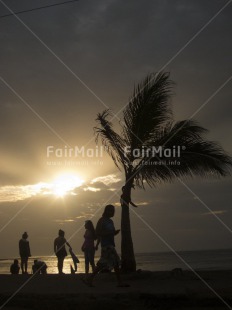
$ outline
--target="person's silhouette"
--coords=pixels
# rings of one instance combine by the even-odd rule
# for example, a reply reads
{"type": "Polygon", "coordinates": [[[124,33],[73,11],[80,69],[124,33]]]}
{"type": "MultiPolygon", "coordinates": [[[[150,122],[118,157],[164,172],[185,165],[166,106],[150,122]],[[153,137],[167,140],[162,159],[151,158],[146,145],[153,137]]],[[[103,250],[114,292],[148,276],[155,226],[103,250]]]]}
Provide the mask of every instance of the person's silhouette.
{"type": "Polygon", "coordinates": [[[86,230],[84,236],[85,241],[84,242],[82,246],[82,251],[84,252],[85,260],[85,273],[88,274],[89,272],[89,265],[91,265],[92,269],[93,273],[94,272],[95,266],[94,258],[95,254],[95,247],[94,242],[96,238],[95,230],[93,224],[91,220],[87,220],[85,223],[85,228],[86,230]]]}
{"type": "Polygon", "coordinates": [[[44,261],[34,260],[34,265],[32,267],[32,273],[35,274],[35,273],[38,274],[47,274],[47,266],[45,262],[44,261]]]}
{"type": "Polygon", "coordinates": [[[70,244],[68,243],[64,237],[65,233],[64,231],[60,229],[58,233],[58,237],[54,240],[54,251],[57,257],[58,261],[58,270],[59,274],[64,274],[63,271],[63,264],[64,260],[67,255],[67,250],[66,252],[65,244],[66,244],[71,248],[70,244]]]}
{"type": "Polygon", "coordinates": [[[90,286],[93,286],[93,281],[96,275],[101,271],[107,269],[109,270],[114,269],[115,273],[117,277],[118,286],[123,287],[130,286],[123,283],[121,279],[119,265],[120,267],[120,259],[116,251],[115,247],[114,236],[118,234],[121,230],[115,230],[114,224],[111,218],[115,215],[115,207],[112,205],[107,205],[103,213],[102,217],[98,221],[96,229],[96,233],[98,240],[96,247],[97,249],[98,244],[101,243],[101,256],[93,273],[88,277],[83,279],[84,283],[90,286]]]}
{"type": "Polygon", "coordinates": [[[14,259],[14,261],[10,268],[11,275],[12,274],[19,274],[20,267],[18,261],[18,259],[14,259]]]}
{"type": "Polygon", "coordinates": [[[19,252],[21,259],[21,266],[22,274],[27,274],[28,263],[28,259],[31,255],[29,241],[27,240],[28,236],[27,232],[24,232],[22,236],[22,239],[20,239],[19,244],[19,252]]]}

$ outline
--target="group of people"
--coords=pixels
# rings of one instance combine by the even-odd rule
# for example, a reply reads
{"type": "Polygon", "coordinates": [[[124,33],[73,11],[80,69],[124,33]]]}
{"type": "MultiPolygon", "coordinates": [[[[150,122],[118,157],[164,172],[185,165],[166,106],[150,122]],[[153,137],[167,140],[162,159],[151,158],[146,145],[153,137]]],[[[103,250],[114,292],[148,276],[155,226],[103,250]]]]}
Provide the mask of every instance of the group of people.
{"type": "MultiPolygon", "coordinates": [[[[85,227],[84,242],[81,248],[84,253],[85,261],[85,269],[86,277],[83,277],[83,282],[89,286],[93,286],[93,280],[100,271],[105,270],[110,270],[114,269],[117,277],[118,286],[128,286],[121,282],[120,271],[120,259],[116,251],[115,246],[114,237],[121,231],[115,229],[112,218],[115,213],[115,207],[112,205],[107,205],[105,208],[103,213],[97,224],[95,230],[93,223],[89,220],[85,222],[85,227]],[[95,266],[95,252],[98,248],[99,244],[101,245],[101,257],[95,266]],[[92,274],[89,274],[89,269],[90,265],[92,270],[92,274]]],[[[65,238],[65,232],[60,229],[58,233],[58,237],[54,240],[54,253],[56,254],[58,262],[58,270],[59,274],[63,274],[63,265],[65,257],[67,256],[66,245],[69,247],[69,251],[73,259],[75,266],[77,262],[79,262],[72,250],[71,246],[65,238]]],[[[31,255],[28,238],[28,234],[25,232],[22,236],[22,238],[19,242],[19,249],[21,260],[21,267],[22,273],[27,273],[28,263],[28,259],[31,255]]],[[[34,273],[46,273],[47,265],[43,262],[35,260],[32,269],[34,273]]],[[[11,273],[19,273],[20,268],[17,260],[15,260],[11,267],[11,273]]],[[[75,272],[77,268],[73,271],[75,272]]]]}
{"type": "MultiPolygon", "coordinates": [[[[21,266],[22,274],[28,274],[27,269],[28,271],[28,258],[31,257],[30,247],[28,239],[28,235],[27,232],[24,232],[19,242],[19,252],[21,260],[21,266]]],[[[35,258],[34,263],[32,266],[32,272],[34,273],[47,274],[47,267],[46,263],[36,259],[35,258]]],[[[19,274],[20,268],[19,264],[18,259],[15,259],[12,265],[10,266],[10,270],[11,274],[19,274]]]]}

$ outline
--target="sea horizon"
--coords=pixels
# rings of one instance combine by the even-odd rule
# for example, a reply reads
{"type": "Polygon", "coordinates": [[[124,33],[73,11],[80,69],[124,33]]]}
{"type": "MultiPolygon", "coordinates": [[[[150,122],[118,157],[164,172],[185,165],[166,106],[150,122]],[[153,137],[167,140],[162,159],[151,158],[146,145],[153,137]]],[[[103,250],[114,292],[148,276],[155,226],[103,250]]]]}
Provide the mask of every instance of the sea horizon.
{"type": "MultiPolygon", "coordinates": [[[[200,252],[219,251],[228,251],[232,250],[232,246],[231,248],[217,248],[205,249],[187,250],[175,250],[176,253],[180,253],[195,252],[200,252]]],[[[135,252],[135,255],[139,255],[154,254],[160,254],[173,253],[175,252],[169,250],[167,251],[156,251],[146,252],[148,251],[142,252],[135,252]]],[[[56,257],[54,254],[50,255],[42,253],[41,255],[34,255],[30,256],[33,258],[46,257],[56,257]]],[[[8,257],[4,258],[2,257],[1,256],[0,261],[4,260],[19,259],[20,259],[20,256],[15,256],[17,257],[8,257]]],[[[83,253],[82,251],[78,252],[75,252],[75,254],[80,256],[84,254],[83,253]]],[[[117,251],[120,256],[122,254],[118,251],[117,251]]],[[[68,253],[67,257],[70,256],[68,253]]],[[[94,257],[98,256],[100,255],[97,255],[94,257]]]]}
{"type": "MultiPolygon", "coordinates": [[[[170,251],[166,252],[155,252],[135,253],[135,255],[137,266],[137,270],[152,271],[170,271],[176,268],[180,268],[184,270],[232,270],[232,248],[226,249],[200,250],[190,251],[179,251],[175,252],[180,256],[178,258],[176,254],[170,251]]],[[[36,255],[29,258],[28,265],[29,266],[28,270],[31,274],[31,269],[34,259],[38,259],[46,262],[49,274],[57,274],[57,261],[56,256],[42,255],[36,255]]],[[[10,265],[15,258],[20,259],[19,257],[12,258],[0,259],[0,274],[9,274],[10,265]]],[[[79,261],[77,273],[83,273],[85,265],[83,252],[78,254],[79,261]]],[[[68,274],[70,273],[70,267],[73,263],[69,254],[65,259],[64,264],[64,272],[68,274]]],[[[100,252],[95,257],[95,263],[99,258],[100,252]]]]}

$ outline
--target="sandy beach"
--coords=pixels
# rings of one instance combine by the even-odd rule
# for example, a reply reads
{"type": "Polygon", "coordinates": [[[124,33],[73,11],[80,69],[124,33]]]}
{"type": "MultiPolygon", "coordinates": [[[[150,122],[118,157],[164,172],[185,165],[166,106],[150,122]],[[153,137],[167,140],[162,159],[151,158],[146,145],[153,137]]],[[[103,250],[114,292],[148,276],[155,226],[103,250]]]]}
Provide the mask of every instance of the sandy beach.
{"type": "Polygon", "coordinates": [[[202,271],[198,273],[219,296],[223,299],[225,303],[218,297],[198,278],[191,272],[185,271],[181,274],[174,274],[171,272],[153,272],[143,271],[127,275],[123,275],[123,280],[131,286],[127,288],[120,288],[116,287],[115,274],[100,274],[96,279],[94,283],[94,287],[87,287],[81,280],[82,274],[72,275],[38,275],[34,276],[30,275],[0,275],[0,309],[5,308],[9,310],[32,309],[96,309],[96,305],[102,309],[172,309],[227,309],[226,302],[232,307],[232,271],[202,271]],[[4,305],[4,304],[10,297],[12,299],[4,305]]]}

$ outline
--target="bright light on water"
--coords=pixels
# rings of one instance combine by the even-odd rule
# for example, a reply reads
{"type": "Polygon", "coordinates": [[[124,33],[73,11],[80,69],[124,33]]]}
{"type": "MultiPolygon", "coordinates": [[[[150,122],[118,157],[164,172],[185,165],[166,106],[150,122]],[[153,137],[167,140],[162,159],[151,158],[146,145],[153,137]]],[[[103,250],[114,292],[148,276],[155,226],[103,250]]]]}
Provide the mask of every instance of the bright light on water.
{"type": "MultiPolygon", "coordinates": [[[[189,251],[177,252],[193,269],[198,270],[232,270],[232,249],[226,249],[224,250],[193,251],[189,251]]],[[[170,252],[164,252],[162,253],[150,253],[136,254],[137,269],[156,271],[169,271],[176,268],[188,269],[186,265],[182,262],[180,260],[174,253],[170,252]]],[[[45,257],[34,257],[29,260],[29,266],[28,271],[30,274],[34,258],[45,261],[48,267],[47,272],[50,274],[54,274],[58,273],[57,266],[57,258],[55,257],[43,256],[45,257]]],[[[10,266],[13,262],[13,258],[12,260],[0,260],[0,274],[9,274],[10,266]]],[[[70,265],[73,264],[71,257],[67,256],[64,262],[64,266],[63,270],[66,274],[70,274],[70,265]]],[[[77,255],[79,259],[80,263],[78,264],[78,268],[77,273],[84,273],[85,264],[84,263],[84,257],[82,253],[81,255],[77,255]]],[[[95,256],[95,264],[98,260],[99,256],[95,256]]]]}
{"type": "MultiPolygon", "coordinates": [[[[44,256],[40,257],[34,257],[29,259],[28,264],[28,273],[32,273],[32,266],[34,262],[34,258],[45,262],[46,263],[48,267],[47,272],[49,274],[56,274],[58,273],[57,262],[57,258],[55,257],[44,256]]],[[[10,272],[10,266],[13,262],[13,260],[0,260],[0,273],[3,274],[9,274],[10,272]]],[[[69,274],[71,273],[70,268],[70,264],[74,267],[72,259],[70,256],[67,256],[64,261],[64,265],[63,270],[64,273],[69,274]]],[[[79,256],[78,257],[78,258],[80,262],[78,265],[77,273],[83,273],[85,272],[84,268],[85,268],[83,255],[79,256]]],[[[96,262],[98,259],[98,257],[96,257],[96,262]]],[[[19,262],[20,264],[20,260],[19,258],[19,262]]]]}

